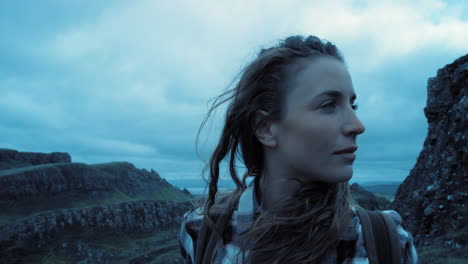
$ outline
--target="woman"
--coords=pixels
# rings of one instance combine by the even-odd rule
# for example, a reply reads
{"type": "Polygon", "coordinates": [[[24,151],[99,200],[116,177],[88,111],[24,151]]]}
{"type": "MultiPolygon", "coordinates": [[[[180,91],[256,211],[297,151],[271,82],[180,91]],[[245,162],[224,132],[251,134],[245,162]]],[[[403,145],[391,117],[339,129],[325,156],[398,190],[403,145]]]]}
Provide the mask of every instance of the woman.
{"type": "MultiPolygon", "coordinates": [[[[355,211],[359,206],[352,201],[348,182],[352,176],[352,166],[357,148],[356,137],[364,132],[365,128],[356,115],[355,94],[350,76],[343,58],[335,46],[314,36],[304,37],[292,35],[275,46],[261,51],[256,59],[244,69],[237,86],[216,99],[202,126],[214,109],[223,103],[229,102],[224,126],[220,140],[209,161],[209,193],[203,208],[185,213],[179,238],[182,254],[188,263],[367,263],[367,256],[363,244],[362,229],[355,211]],[[225,157],[229,162],[230,175],[237,187],[232,193],[225,195],[218,194],[219,164],[225,157]],[[242,160],[247,170],[241,182],[236,171],[236,160],[242,160]]],[[[401,227],[401,217],[394,211],[384,211],[394,220],[403,245],[411,243],[410,249],[403,252],[402,263],[415,263],[417,259],[410,234],[401,227]]]]}

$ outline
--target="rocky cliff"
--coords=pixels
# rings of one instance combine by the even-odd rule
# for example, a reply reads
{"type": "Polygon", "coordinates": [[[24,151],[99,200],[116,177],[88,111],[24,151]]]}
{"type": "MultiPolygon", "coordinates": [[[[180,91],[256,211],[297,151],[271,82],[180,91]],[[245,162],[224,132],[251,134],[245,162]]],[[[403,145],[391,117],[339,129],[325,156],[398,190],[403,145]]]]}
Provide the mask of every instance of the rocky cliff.
{"type": "Polygon", "coordinates": [[[131,164],[126,162],[116,162],[104,164],[88,165],[81,163],[59,163],[38,165],[5,170],[0,170],[0,210],[5,213],[4,217],[0,217],[0,225],[17,218],[42,211],[64,208],[70,208],[117,203],[127,201],[152,199],[157,200],[168,200],[179,201],[188,200],[190,195],[173,186],[163,179],[153,170],[149,172],[145,170],[137,169],[131,164]]]}
{"type": "Polygon", "coordinates": [[[20,152],[15,150],[7,149],[0,149],[0,170],[29,166],[34,165],[53,163],[67,163],[71,162],[71,156],[67,153],[55,152],[48,154],[44,153],[24,152],[20,152]]]}
{"type": "Polygon", "coordinates": [[[6,225],[2,227],[0,234],[0,241],[4,245],[27,241],[29,246],[38,247],[42,247],[46,246],[58,236],[67,232],[72,233],[81,232],[96,235],[103,231],[112,231],[125,233],[130,232],[151,232],[164,225],[169,225],[180,222],[183,213],[191,208],[191,204],[187,202],[179,204],[171,201],[164,201],[145,200],[141,201],[127,202],[117,204],[84,208],[68,209],[63,209],[48,211],[24,218],[6,225]]]}
{"type": "Polygon", "coordinates": [[[68,153],[27,153],[2,149],[0,153],[0,196],[0,247],[1,263],[69,263],[110,263],[114,261],[123,263],[145,259],[149,261],[157,259],[168,264],[178,259],[177,231],[182,216],[192,205],[190,201],[192,197],[188,191],[182,191],[170,184],[154,170],[137,169],[129,162],[118,162],[89,165],[81,163],[72,163],[68,153]],[[164,259],[164,254],[172,254],[164,259]]]}
{"type": "Polygon", "coordinates": [[[405,180],[400,186],[391,207],[400,212],[407,227],[413,235],[417,246],[439,245],[460,248],[465,247],[468,234],[468,207],[466,203],[468,196],[468,130],[466,121],[468,113],[468,55],[466,55],[439,70],[436,77],[429,79],[427,88],[428,92],[427,103],[424,112],[429,124],[427,136],[422,150],[413,169],[405,180]]]}

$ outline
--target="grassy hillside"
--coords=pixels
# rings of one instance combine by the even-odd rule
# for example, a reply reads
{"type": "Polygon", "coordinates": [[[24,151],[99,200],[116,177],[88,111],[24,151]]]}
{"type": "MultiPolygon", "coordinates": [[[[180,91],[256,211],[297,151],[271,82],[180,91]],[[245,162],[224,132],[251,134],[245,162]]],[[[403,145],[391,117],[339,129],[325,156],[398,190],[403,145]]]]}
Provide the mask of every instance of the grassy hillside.
{"type": "MultiPolygon", "coordinates": [[[[57,163],[25,166],[0,170],[0,209],[0,237],[7,240],[0,240],[0,263],[176,263],[180,263],[177,235],[180,225],[174,222],[147,221],[148,216],[137,211],[130,218],[120,217],[114,218],[116,228],[123,219],[134,219],[135,223],[146,223],[145,226],[157,226],[156,230],[148,232],[112,229],[97,229],[98,231],[89,232],[73,225],[65,226],[61,232],[49,232],[53,239],[48,239],[38,248],[35,243],[31,244],[29,240],[11,240],[9,233],[12,227],[34,217],[42,217],[42,215],[76,209],[80,212],[86,210],[94,210],[99,207],[113,208],[117,205],[127,202],[153,200],[166,200],[180,202],[176,207],[185,208],[192,198],[190,194],[173,186],[155,172],[137,169],[132,164],[125,162],[115,162],[90,165],[79,163],[57,163]]],[[[147,214],[163,220],[165,215],[172,214],[169,208],[162,208],[155,214],[147,214]]],[[[24,230],[35,230],[35,226],[29,226],[24,230]]],[[[120,211],[110,212],[116,215],[120,211]]],[[[142,210],[148,210],[145,206],[142,210]]]]}
{"type": "MultiPolygon", "coordinates": [[[[154,190],[150,190],[145,192],[136,194],[125,192],[120,181],[121,176],[108,172],[104,169],[118,166],[123,163],[110,163],[98,164],[89,166],[85,164],[77,163],[56,163],[24,167],[5,170],[0,170],[0,175],[4,180],[7,177],[11,178],[9,185],[19,184],[29,178],[33,179],[32,175],[36,172],[44,174],[51,170],[58,171],[64,170],[64,168],[71,170],[76,169],[76,174],[83,173],[91,173],[93,178],[102,178],[108,183],[106,191],[81,191],[78,185],[75,192],[71,186],[71,191],[50,194],[44,193],[39,193],[33,196],[28,194],[20,198],[10,199],[0,199],[0,208],[3,212],[0,216],[0,226],[17,219],[31,215],[39,212],[64,208],[78,208],[114,204],[125,202],[143,200],[169,200],[179,202],[189,201],[191,196],[170,185],[164,180],[160,178],[156,179],[147,172],[146,177],[150,177],[154,186],[154,190]],[[21,182],[15,183],[15,175],[21,175],[21,182]],[[83,172],[83,167],[87,170],[83,172]]],[[[145,173],[141,170],[135,169],[130,173],[145,173]]],[[[150,184],[150,183],[142,182],[137,184],[141,185],[150,184]]]]}

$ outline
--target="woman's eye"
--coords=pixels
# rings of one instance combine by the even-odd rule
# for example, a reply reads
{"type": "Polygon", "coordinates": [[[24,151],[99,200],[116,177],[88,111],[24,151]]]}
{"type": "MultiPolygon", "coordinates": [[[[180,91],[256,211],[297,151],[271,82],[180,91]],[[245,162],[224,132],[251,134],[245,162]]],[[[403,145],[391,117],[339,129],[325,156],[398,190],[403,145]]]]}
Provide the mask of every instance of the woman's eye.
{"type": "MultiPolygon", "coordinates": [[[[337,102],[335,101],[329,101],[322,104],[320,108],[327,110],[332,110],[336,108],[337,108],[337,102]]],[[[355,112],[358,108],[358,104],[351,104],[351,107],[355,112]]]]}
{"type": "Polygon", "coordinates": [[[336,102],[332,101],[325,103],[320,107],[325,108],[327,109],[328,108],[336,108],[336,102]]]}

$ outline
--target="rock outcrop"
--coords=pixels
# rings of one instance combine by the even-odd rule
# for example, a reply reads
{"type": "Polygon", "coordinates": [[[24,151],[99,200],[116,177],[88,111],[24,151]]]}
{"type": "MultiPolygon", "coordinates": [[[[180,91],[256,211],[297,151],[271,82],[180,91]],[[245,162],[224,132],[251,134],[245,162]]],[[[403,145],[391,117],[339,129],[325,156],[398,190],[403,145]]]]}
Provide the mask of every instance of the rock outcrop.
{"type": "Polygon", "coordinates": [[[416,245],[422,246],[437,245],[450,245],[454,247],[465,247],[468,231],[468,207],[466,203],[468,196],[468,128],[466,122],[468,114],[468,55],[466,55],[439,70],[436,77],[429,79],[427,103],[424,112],[429,124],[428,133],[416,164],[408,176],[398,189],[392,208],[398,211],[402,215],[405,225],[414,236],[416,245]]]}
{"type": "Polygon", "coordinates": [[[181,218],[185,212],[192,208],[191,195],[187,190],[182,191],[170,184],[155,171],[135,168],[133,164],[126,162],[117,162],[89,165],[82,163],[72,163],[69,155],[65,153],[25,153],[12,150],[0,149],[0,253],[0,263],[39,263],[49,256],[49,262],[80,263],[121,263],[138,262],[142,259],[174,263],[177,258],[171,255],[178,254],[177,233],[181,218]]]}
{"type": "Polygon", "coordinates": [[[112,163],[108,163],[92,165],[93,167],[106,173],[109,175],[113,175],[113,183],[118,189],[123,191],[130,196],[141,196],[150,195],[161,189],[165,188],[175,193],[181,193],[181,191],[177,188],[168,183],[165,179],[161,178],[157,172],[151,169],[149,172],[144,169],[137,169],[133,164],[126,162],[114,162],[112,163]]]}
{"type": "Polygon", "coordinates": [[[57,163],[19,168],[0,171],[0,200],[14,200],[16,201],[27,198],[35,198],[56,195],[62,193],[84,193],[91,195],[99,193],[112,191],[111,181],[113,177],[112,175],[105,177],[101,171],[85,164],[81,163],[57,163]]]}
{"type": "Polygon", "coordinates": [[[28,166],[35,165],[54,163],[71,163],[71,156],[67,153],[57,152],[53,152],[49,154],[44,153],[24,152],[20,152],[15,150],[7,149],[0,149],[0,170],[2,170],[28,166]]]}
{"type": "Polygon", "coordinates": [[[150,232],[162,226],[179,223],[184,212],[188,211],[191,207],[191,202],[179,203],[175,203],[171,201],[163,201],[141,200],[143,201],[126,202],[112,205],[73,209],[62,209],[44,212],[33,216],[28,217],[4,226],[0,231],[0,245],[8,246],[20,242],[27,242],[29,246],[38,247],[44,247],[59,234],[83,232],[96,235],[103,231],[114,231],[123,233],[134,232],[150,232]]]}
{"type": "Polygon", "coordinates": [[[182,201],[191,195],[173,186],[159,176],[154,170],[149,171],[135,168],[130,162],[115,162],[104,164],[88,165],[81,163],[63,163],[47,164],[4,170],[0,170],[0,208],[7,216],[11,211],[15,211],[15,215],[27,214],[32,211],[36,212],[40,211],[74,207],[86,204],[97,204],[149,199],[170,200],[182,201]]]}

